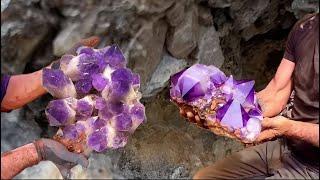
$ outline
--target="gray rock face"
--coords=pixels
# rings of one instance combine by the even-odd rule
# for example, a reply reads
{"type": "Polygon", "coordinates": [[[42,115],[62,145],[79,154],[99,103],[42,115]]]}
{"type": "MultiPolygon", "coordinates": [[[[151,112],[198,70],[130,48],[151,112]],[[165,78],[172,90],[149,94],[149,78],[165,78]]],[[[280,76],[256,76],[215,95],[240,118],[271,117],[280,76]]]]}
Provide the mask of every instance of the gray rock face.
{"type": "Polygon", "coordinates": [[[223,8],[230,7],[232,4],[232,0],[209,0],[208,3],[210,7],[215,8],[223,8]]]}
{"type": "Polygon", "coordinates": [[[134,0],[134,5],[137,9],[139,14],[148,14],[159,13],[163,12],[169,8],[174,2],[174,0],[134,0]]]}
{"type": "Polygon", "coordinates": [[[48,14],[37,9],[18,2],[19,1],[14,1],[8,3],[6,8],[1,12],[1,65],[2,63],[1,70],[4,73],[22,73],[24,69],[26,64],[30,59],[31,55],[35,52],[41,43],[46,37],[50,31],[51,25],[55,23],[54,17],[53,17],[48,14]]]}
{"type": "Polygon", "coordinates": [[[315,0],[293,0],[291,7],[293,12],[294,12],[295,16],[299,19],[303,17],[304,15],[308,13],[319,12],[319,1],[315,0]]]}
{"type": "Polygon", "coordinates": [[[214,27],[212,26],[210,27],[202,27],[200,32],[200,37],[198,49],[198,53],[197,57],[198,63],[208,65],[213,65],[219,68],[221,67],[224,62],[224,56],[221,49],[220,43],[219,36],[214,27]]]}
{"type": "Polygon", "coordinates": [[[144,97],[149,97],[154,96],[164,88],[168,86],[168,82],[170,78],[171,75],[176,73],[183,69],[187,66],[187,62],[185,60],[181,59],[176,59],[166,53],[163,57],[157,68],[152,75],[151,79],[148,83],[146,87],[147,88],[142,91],[144,97]]]}
{"type": "Polygon", "coordinates": [[[196,6],[192,6],[191,8],[186,15],[184,22],[175,27],[169,32],[166,43],[168,51],[175,57],[178,58],[187,58],[187,57],[197,45],[198,31],[198,20],[197,16],[198,12],[196,6]]]}
{"type": "Polygon", "coordinates": [[[71,49],[73,45],[80,41],[82,39],[90,36],[94,26],[97,16],[96,12],[93,12],[84,19],[83,23],[78,23],[66,24],[65,26],[66,28],[62,30],[54,40],[53,43],[53,49],[54,55],[58,56],[62,56],[65,53],[70,49],[71,49]]]}
{"type": "MultiPolygon", "coordinates": [[[[282,1],[274,0],[121,0],[82,0],[1,0],[1,72],[22,73],[32,72],[45,66],[65,52],[76,42],[83,38],[96,34],[102,38],[98,48],[114,43],[118,44],[124,52],[130,68],[141,75],[143,101],[146,107],[147,123],[139,127],[129,141],[126,147],[102,153],[93,153],[89,159],[90,163],[87,170],[77,166],[72,169],[72,179],[83,179],[112,178],[118,179],[137,178],[191,178],[197,170],[243,148],[241,144],[227,138],[218,137],[187,122],[180,117],[178,110],[169,100],[168,83],[170,75],[194,63],[199,63],[216,66],[226,73],[234,75],[236,79],[244,78],[255,79],[257,91],[263,88],[273,76],[278,64],[282,57],[286,39],[291,27],[304,13],[316,11],[318,6],[315,0],[286,0],[282,1]]],[[[51,137],[57,130],[49,126],[44,114],[44,109],[51,98],[48,94],[36,100],[19,110],[1,114],[1,152],[7,151],[42,137],[51,137]]],[[[50,162],[42,162],[37,165],[26,169],[14,178],[34,178],[55,179],[62,178],[56,167],[50,162]]]]}
{"type": "Polygon", "coordinates": [[[261,0],[247,0],[249,1],[233,2],[231,5],[230,9],[230,13],[231,17],[235,20],[234,28],[238,30],[241,30],[249,26],[257,20],[258,18],[268,6],[269,5],[269,1],[261,0]]]}
{"type": "Polygon", "coordinates": [[[198,7],[199,19],[199,24],[207,26],[209,26],[213,25],[213,18],[210,11],[211,11],[210,8],[202,6],[200,6],[198,7]]]}
{"type": "Polygon", "coordinates": [[[133,70],[135,72],[140,74],[141,82],[141,86],[144,87],[155,69],[159,63],[161,59],[161,55],[163,50],[165,38],[167,30],[167,26],[168,26],[164,20],[157,20],[146,24],[142,27],[131,41],[128,46],[126,53],[130,60],[129,65],[133,70]]]}
{"type": "Polygon", "coordinates": [[[185,1],[178,1],[167,11],[166,15],[166,19],[169,24],[174,27],[175,26],[180,25],[178,24],[182,23],[185,18],[185,1]]]}
{"type": "Polygon", "coordinates": [[[2,138],[1,147],[1,153],[16,148],[25,144],[33,142],[34,140],[39,138],[40,136],[41,130],[38,126],[36,122],[32,120],[27,120],[25,114],[25,110],[23,109],[19,109],[13,111],[9,113],[1,113],[1,140],[2,138]]]}

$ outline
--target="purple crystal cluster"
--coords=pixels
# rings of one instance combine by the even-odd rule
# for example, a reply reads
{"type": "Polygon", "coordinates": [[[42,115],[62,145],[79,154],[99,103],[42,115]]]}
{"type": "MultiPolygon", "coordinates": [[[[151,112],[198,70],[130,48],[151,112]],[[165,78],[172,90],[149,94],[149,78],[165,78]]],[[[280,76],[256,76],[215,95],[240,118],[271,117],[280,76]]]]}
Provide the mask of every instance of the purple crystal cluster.
{"type": "Polygon", "coordinates": [[[213,124],[222,127],[230,134],[237,132],[239,132],[241,139],[245,141],[252,141],[259,135],[261,128],[262,112],[255,95],[254,86],[254,81],[242,80],[235,80],[232,75],[228,77],[221,71],[217,68],[213,66],[208,66],[200,64],[195,64],[189,68],[179,72],[171,76],[171,80],[170,95],[173,100],[179,104],[186,104],[198,109],[199,111],[204,112],[205,116],[206,124],[213,124]],[[213,110],[212,108],[212,102],[217,102],[213,110]]]}
{"type": "Polygon", "coordinates": [[[114,45],[99,49],[95,49],[88,47],[82,47],[78,48],[76,56],[68,55],[61,56],[59,69],[51,69],[47,68],[43,70],[43,87],[53,96],[57,99],[51,101],[48,105],[45,112],[50,125],[60,127],[61,137],[73,140],[77,140],[80,136],[84,134],[86,138],[85,147],[89,151],[93,150],[100,152],[109,149],[114,149],[125,146],[128,140],[129,135],[133,133],[138,126],[146,120],[145,115],[145,107],[140,103],[141,93],[139,92],[140,84],[140,79],[139,75],[126,68],[126,62],[124,57],[118,46],[114,45]]]}

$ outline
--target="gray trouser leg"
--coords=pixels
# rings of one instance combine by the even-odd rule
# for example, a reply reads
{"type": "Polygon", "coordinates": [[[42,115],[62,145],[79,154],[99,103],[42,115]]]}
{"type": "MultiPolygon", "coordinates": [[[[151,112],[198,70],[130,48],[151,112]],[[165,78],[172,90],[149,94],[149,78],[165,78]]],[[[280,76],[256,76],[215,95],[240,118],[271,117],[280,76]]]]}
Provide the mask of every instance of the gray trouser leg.
{"type": "Polygon", "coordinates": [[[307,165],[303,164],[295,158],[287,148],[287,146],[280,139],[275,141],[271,141],[249,148],[243,150],[239,152],[233,154],[223,159],[208,167],[202,169],[195,174],[194,179],[263,179],[267,178],[274,179],[291,179],[319,179],[319,167],[314,167],[307,165]]]}

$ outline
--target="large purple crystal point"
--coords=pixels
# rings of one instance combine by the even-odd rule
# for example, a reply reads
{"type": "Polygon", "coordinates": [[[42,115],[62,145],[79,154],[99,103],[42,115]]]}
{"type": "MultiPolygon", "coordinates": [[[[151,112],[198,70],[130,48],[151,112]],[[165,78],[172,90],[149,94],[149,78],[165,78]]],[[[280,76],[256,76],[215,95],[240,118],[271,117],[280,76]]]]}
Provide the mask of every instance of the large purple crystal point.
{"type": "Polygon", "coordinates": [[[109,80],[104,78],[103,74],[99,73],[100,74],[93,74],[92,77],[92,84],[94,88],[98,91],[102,91],[109,82],[109,80]]]}
{"type": "Polygon", "coordinates": [[[93,132],[93,133],[89,135],[88,140],[88,146],[94,150],[98,152],[100,152],[104,151],[107,147],[107,129],[105,128],[103,128],[98,130],[93,132]]]}
{"type": "Polygon", "coordinates": [[[74,86],[72,82],[61,70],[57,69],[52,69],[44,68],[43,71],[43,81],[42,83],[44,88],[53,96],[59,98],[76,97],[76,91],[74,86]]]}
{"type": "Polygon", "coordinates": [[[56,100],[50,101],[45,111],[46,116],[48,117],[49,123],[52,126],[62,126],[73,123],[75,120],[75,116],[76,112],[70,107],[65,99],[60,99],[56,100]]]}
{"type": "Polygon", "coordinates": [[[83,98],[79,100],[78,99],[76,111],[79,116],[84,118],[88,118],[92,115],[94,107],[94,103],[92,97],[93,96],[87,96],[83,98]]]}
{"type": "Polygon", "coordinates": [[[207,66],[200,64],[195,64],[189,68],[180,72],[176,73],[175,75],[171,76],[171,87],[170,94],[177,97],[189,102],[196,100],[206,95],[209,91],[213,89],[213,87],[220,86],[226,79],[226,75],[217,68],[213,66],[207,66]]]}
{"type": "Polygon", "coordinates": [[[106,108],[100,109],[98,114],[99,118],[104,119],[102,120],[109,121],[113,116],[113,114],[108,107],[104,107],[106,108]]]}
{"type": "Polygon", "coordinates": [[[242,82],[238,84],[235,85],[235,92],[233,92],[233,98],[240,103],[244,103],[247,98],[248,98],[249,102],[247,102],[253,104],[253,99],[254,91],[253,89],[254,85],[254,81],[248,81],[246,82],[242,82]],[[250,96],[250,97],[247,96],[251,95],[250,96]]]}
{"type": "Polygon", "coordinates": [[[109,64],[113,67],[117,68],[121,67],[125,67],[126,63],[125,58],[122,53],[120,49],[117,45],[111,45],[109,49],[106,51],[105,56],[106,59],[109,64]]]}
{"type": "Polygon", "coordinates": [[[118,131],[129,131],[132,126],[132,119],[130,115],[126,113],[122,113],[118,115],[112,120],[112,123],[111,121],[113,127],[118,131]]]}
{"type": "Polygon", "coordinates": [[[136,103],[130,110],[130,114],[132,118],[132,126],[130,131],[132,132],[136,130],[136,129],[141,123],[145,122],[146,118],[145,111],[145,107],[140,103],[136,103]]]}
{"type": "Polygon", "coordinates": [[[140,88],[140,78],[139,74],[133,73],[132,78],[132,83],[133,87],[137,89],[140,88]]]}
{"type": "MultiPolygon", "coordinates": [[[[249,116],[244,110],[242,106],[239,102],[232,100],[230,102],[226,104],[228,107],[225,113],[217,113],[217,118],[220,119],[221,125],[226,126],[229,128],[234,129],[232,130],[241,128],[245,126],[249,118],[249,116]]],[[[222,107],[223,112],[226,109],[222,107]]]]}
{"type": "Polygon", "coordinates": [[[87,78],[85,79],[81,79],[76,82],[75,86],[77,93],[83,95],[89,93],[92,88],[92,80],[91,78],[87,78]]]}
{"type": "Polygon", "coordinates": [[[80,134],[80,133],[84,132],[84,129],[82,125],[78,124],[72,124],[65,126],[63,129],[63,136],[69,139],[75,140],[79,138],[80,134]]]}
{"type": "Polygon", "coordinates": [[[96,97],[95,104],[95,108],[99,110],[100,110],[106,107],[107,105],[107,103],[104,98],[100,97],[98,97],[97,99],[96,97]]]}
{"type": "Polygon", "coordinates": [[[111,74],[111,78],[112,82],[123,82],[132,83],[133,77],[132,73],[129,69],[125,68],[121,68],[116,70],[111,74]]]}

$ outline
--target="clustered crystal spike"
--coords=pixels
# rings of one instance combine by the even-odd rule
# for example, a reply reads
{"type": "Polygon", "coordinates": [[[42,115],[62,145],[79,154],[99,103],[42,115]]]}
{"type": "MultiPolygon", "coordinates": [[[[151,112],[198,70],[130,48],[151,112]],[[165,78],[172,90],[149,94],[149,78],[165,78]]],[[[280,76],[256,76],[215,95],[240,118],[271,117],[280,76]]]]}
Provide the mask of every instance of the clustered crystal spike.
{"type": "Polygon", "coordinates": [[[70,55],[65,55],[61,57],[59,69],[53,69],[45,68],[43,71],[43,86],[49,93],[57,99],[50,102],[47,107],[45,112],[50,125],[59,127],[62,131],[61,138],[77,141],[83,133],[85,136],[84,148],[90,151],[93,150],[100,152],[109,149],[113,149],[123,147],[127,142],[129,135],[133,133],[138,126],[146,120],[144,106],[140,103],[141,93],[139,92],[140,82],[140,76],[127,68],[125,58],[117,45],[113,45],[100,49],[95,49],[85,46],[78,48],[76,56],[70,55]]]}

